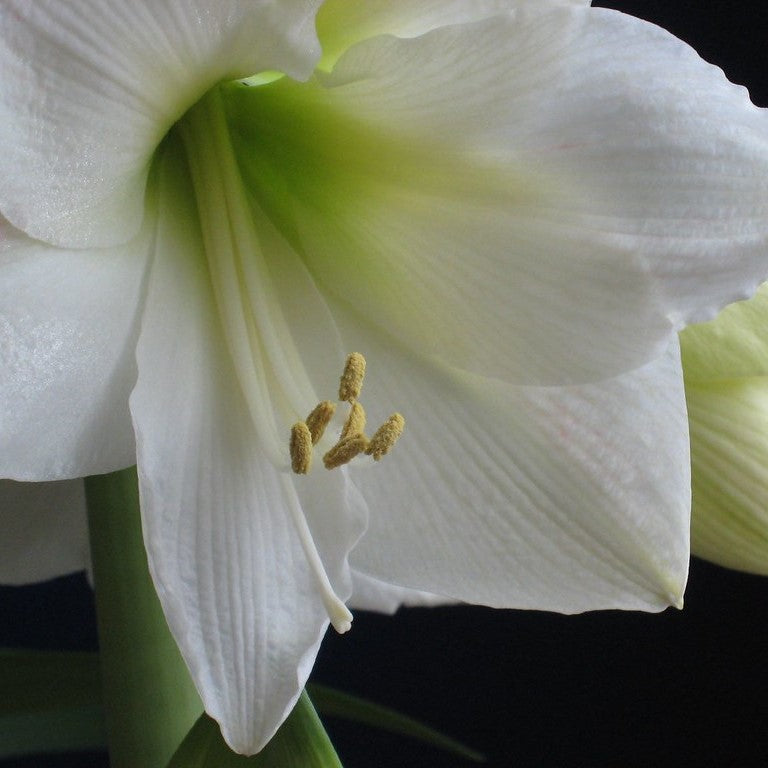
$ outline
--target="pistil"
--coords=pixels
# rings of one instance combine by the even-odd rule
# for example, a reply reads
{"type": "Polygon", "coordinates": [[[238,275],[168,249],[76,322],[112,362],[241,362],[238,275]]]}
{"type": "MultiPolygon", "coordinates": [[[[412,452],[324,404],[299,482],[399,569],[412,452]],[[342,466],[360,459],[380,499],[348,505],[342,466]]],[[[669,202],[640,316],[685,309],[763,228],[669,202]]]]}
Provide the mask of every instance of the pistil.
{"type": "Polygon", "coordinates": [[[295,492],[287,494],[291,500],[290,507],[292,519],[299,537],[307,562],[314,576],[319,589],[321,599],[333,627],[338,633],[343,634],[351,629],[352,614],[343,602],[336,594],[331,584],[318,552],[309,527],[295,492]]]}

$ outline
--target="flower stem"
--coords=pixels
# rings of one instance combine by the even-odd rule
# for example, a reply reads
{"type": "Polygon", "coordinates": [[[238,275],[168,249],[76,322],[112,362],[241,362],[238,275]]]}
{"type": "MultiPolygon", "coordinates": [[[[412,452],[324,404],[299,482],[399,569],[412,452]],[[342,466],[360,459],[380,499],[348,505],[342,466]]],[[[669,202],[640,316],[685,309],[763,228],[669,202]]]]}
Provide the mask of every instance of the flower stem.
{"type": "Polygon", "coordinates": [[[111,763],[112,768],[164,768],[180,743],[202,711],[202,705],[166,622],[149,573],[141,528],[136,470],[130,469],[86,479],[86,488],[99,634],[101,664],[111,763]]]}

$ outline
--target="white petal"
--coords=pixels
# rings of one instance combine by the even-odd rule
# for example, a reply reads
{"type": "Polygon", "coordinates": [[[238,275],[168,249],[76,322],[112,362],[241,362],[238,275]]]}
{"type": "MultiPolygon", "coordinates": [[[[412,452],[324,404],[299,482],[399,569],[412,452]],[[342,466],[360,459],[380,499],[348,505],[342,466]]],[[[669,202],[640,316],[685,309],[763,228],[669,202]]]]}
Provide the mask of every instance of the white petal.
{"type": "Polygon", "coordinates": [[[135,447],[127,400],[135,381],[135,351],[142,284],[149,250],[149,231],[124,246],[107,250],[70,251],[57,249],[28,238],[0,221],[0,476],[24,480],[40,480],[77,477],[111,471],[135,463],[135,447]]]}
{"type": "Polygon", "coordinates": [[[568,174],[597,194],[573,198],[586,222],[608,234],[616,246],[636,252],[654,276],[660,303],[675,326],[711,318],[725,303],[751,295],[766,275],[765,249],[768,242],[768,111],[754,107],[745,88],[729,83],[720,69],[704,62],[693,49],[654,25],[609,10],[592,8],[580,37],[580,47],[568,61],[570,79],[557,96],[557,105],[545,123],[534,126],[542,132],[535,142],[557,137],[567,143],[583,142],[543,159],[545,172],[568,174]]]}
{"type": "Polygon", "coordinates": [[[690,423],[693,497],[692,532],[692,549],[695,554],[725,566],[768,575],[768,512],[765,507],[768,496],[768,376],[706,382],[686,382],[690,423]]]}
{"type": "Polygon", "coordinates": [[[243,161],[258,197],[285,217],[314,277],[331,292],[420,351],[438,355],[454,366],[519,383],[578,383],[621,373],[662,354],[673,329],[752,289],[766,271],[764,255],[768,242],[768,117],[750,104],[745,91],[732,85],[682,43],[652,25],[607,10],[572,7],[545,13],[526,11],[473,24],[440,28],[416,39],[376,38],[356,45],[340,59],[332,74],[304,85],[283,81],[252,94],[254,108],[239,123],[252,151],[243,161]]]}
{"type": "Polygon", "coordinates": [[[389,614],[395,613],[401,606],[419,606],[423,607],[450,604],[457,601],[427,592],[408,589],[388,583],[367,575],[357,570],[352,570],[353,592],[349,602],[349,608],[373,611],[389,614]]]}
{"type": "MultiPolygon", "coordinates": [[[[139,379],[130,402],[137,433],[139,478],[145,538],[151,569],[166,616],[210,715],[219,720],[229,745],[248,754],[261,748],[287,715],[305,683],[328,619],[291,519],[291,505],[302,505],[318,550],[335,591],[344,600],[352,591],[346,555],[364,527],[364,505],[342,474],[318,473],[298,479],[277,470],[265,455],[252,424],[217,318],[188,179],[177,177],[182,170],[171,161],[161,169],[160,229],[138,349],[139,379]]],[[[291,424],[285,424],[286,444],[291,424]]]]}
{"type": "Polygon", "coordinates": [[[0,112],[0,211],[15,225],[35,237],[63,245],[108,245],[127,240],[140,228],[144,190],[151,155],[170,126],[216,82],[274,68],[298,77],[307,76],[320,51],[312,24],[319,0],[222,0],[212,3],[201,0],[91,0],[34,2],[8,0],[0,5],[0,112]]]}
{"type": "Polygon", "coordinates": [[[35,483],[22,483],[0,479],[0,584],[21,584],[44,580],[88,568],[90,564],[84,489],[82,480],[35,483]]]}
{"type": "Polygon", "coordinates": [[[666,356],[637,371],[603,383],[569,388],[527,388],[430,366],[427,361],[404,354],[400,345],[350,325],[343,330],[355,347],[368,353],[364,399],[370,425],[381,421],[394,409],[405,415],[405,432],[390,454],[372,468],[360,468],[353,476],[370,507],[369,529],[351,555],[352,566],[387,582],[492,606],[556,610],[567,613],[604,608],[659,610],[680,602],[687,575],[690,491],[687,424],[678,350],[673,347],[666,356]]]}

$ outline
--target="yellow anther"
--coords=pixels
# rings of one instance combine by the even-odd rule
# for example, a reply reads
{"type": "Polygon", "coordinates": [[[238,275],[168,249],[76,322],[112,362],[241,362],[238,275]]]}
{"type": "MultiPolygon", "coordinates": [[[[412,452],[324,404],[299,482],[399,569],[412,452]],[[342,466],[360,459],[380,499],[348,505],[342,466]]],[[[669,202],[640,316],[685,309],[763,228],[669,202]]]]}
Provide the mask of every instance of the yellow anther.
{"type": "Polygon", "coordinates": [[[292,469],[295,474],[306,474],[310,471],[312,460],[312,437],[310,430],[305,422],[298,422],[292,426],[289,448],[292,469]]]}
{"type": "Polygon", "coordinates": [[[362,405],[358,402],[352,403],[350,411],[344,425],[339,440],[343,440],[348,437],[363,434],[366,424],[366,416],[362,405]]]}
{"type": "MultiPolygon", "coordinates": [[[[339,388],[339,399],[348,403],[350,407],[338,441],[322,458],[326,469],[333,469],[347,464],[361,453],[370,454],[376,462],[389,452],[403,432],[405,421],[401,414],[395,413],[377,430],[370,440],[365,434],[366,416],[364,408],[358,401],[366,369],[366,361],[360,353],[352,353],[347,357],[339,388]]],[[[312,411],[304,422],[298,422],[292,427],[289,445],[292,471],[298,474],[308,474],[311,468],[313,448],[322,438],[335,413],[336,405],[329,401],[322,401],[312,411]]]]}
{"type": "Polygon", "coordinates": [[[365,453],[372,456],[376,461],[380,460],[391,448],[399,438],[403,431],[405,423],[403,416],[399,413],[395,413],[378,429],[370,440],[369,444],[365,450],[365,453]]]}
{"type": "Polygon", "coordinates": [[[321,401],[307,417],[305,422],[311,435],[313,445],[316,445],[323,436],[324,432],[335,412],[336,405],[330,401],[321,401]]]}
{"type": "Polygon", "coordinates": [[[323,457],[323,461],[326,469],[333,469],[343,465],[354,459],[357,455],[366,450],[368,443],[367,438],[361,434],[357,434],[345,438],[341,440],[328,451],[323,457]]]}
{"type": "Polygon", "coordinates": [[[366,363],[364,357],[359,353],[352,353],[347,358],[344,370],[340,380],[339,393],[339,400],[342,401],[352,402],[358,398],[360,394],[365,373],[366,363]]]}

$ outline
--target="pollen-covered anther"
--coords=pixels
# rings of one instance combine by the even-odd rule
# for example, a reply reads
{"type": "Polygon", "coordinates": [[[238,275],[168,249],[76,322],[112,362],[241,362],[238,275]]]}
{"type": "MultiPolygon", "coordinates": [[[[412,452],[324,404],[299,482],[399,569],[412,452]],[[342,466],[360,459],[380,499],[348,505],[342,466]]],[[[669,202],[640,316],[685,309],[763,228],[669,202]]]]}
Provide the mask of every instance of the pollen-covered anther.
{"type": "Polygon", "coordinates": [[[372,456],[374,460],[378,461],[391,449],[402,433],[405,425],[405,421],[402,415],[398,413],[394,413],[374,434],[365,450],[365,453],[372,456]]]}
{"type": "Polygon", "coordinates": [[[323,462],[326,469],[334,469],[348,463],[358,455],[367,449],[369,442],[365,435],[361,434],[355,434],[342,439],[327,452],[323,457],[323,462]]]}
{"type": "Polygon", "coordinates": [[[312,440],[312,444],[316,445],[322,437],[324,432],[335,412],[336,407],[334,403],[326,400],[319,403],[307,417],[305,422],[310,432],[312,440]]]}
{"type": "Polygon", "coordinates": [[[350,410],[340,435],[340,440],[344,440],[348,437],[356,435],[363,435],[366,424],[366,415],[362,405],[358,402],[354,402],[351,406],[350,410]]]}
{"type": "Polygon", "coordinates": [[[359,353],[350,353],[345,364],[344,370],[340,379],[339,396],[339,401],[353,402],[359,397],[362,387],[366,366],[365,358],[359,353]]]}
{"type": "Polygon", "coordinates": [[[292,426],[289,446],[289,450],[291,461],[291,466],[294,473],[299,474],[308,474],[311,468],[312,460],[312,448],[313,444],[312,435],[309,428],[305,422],[298,422],[292,426]]]}

